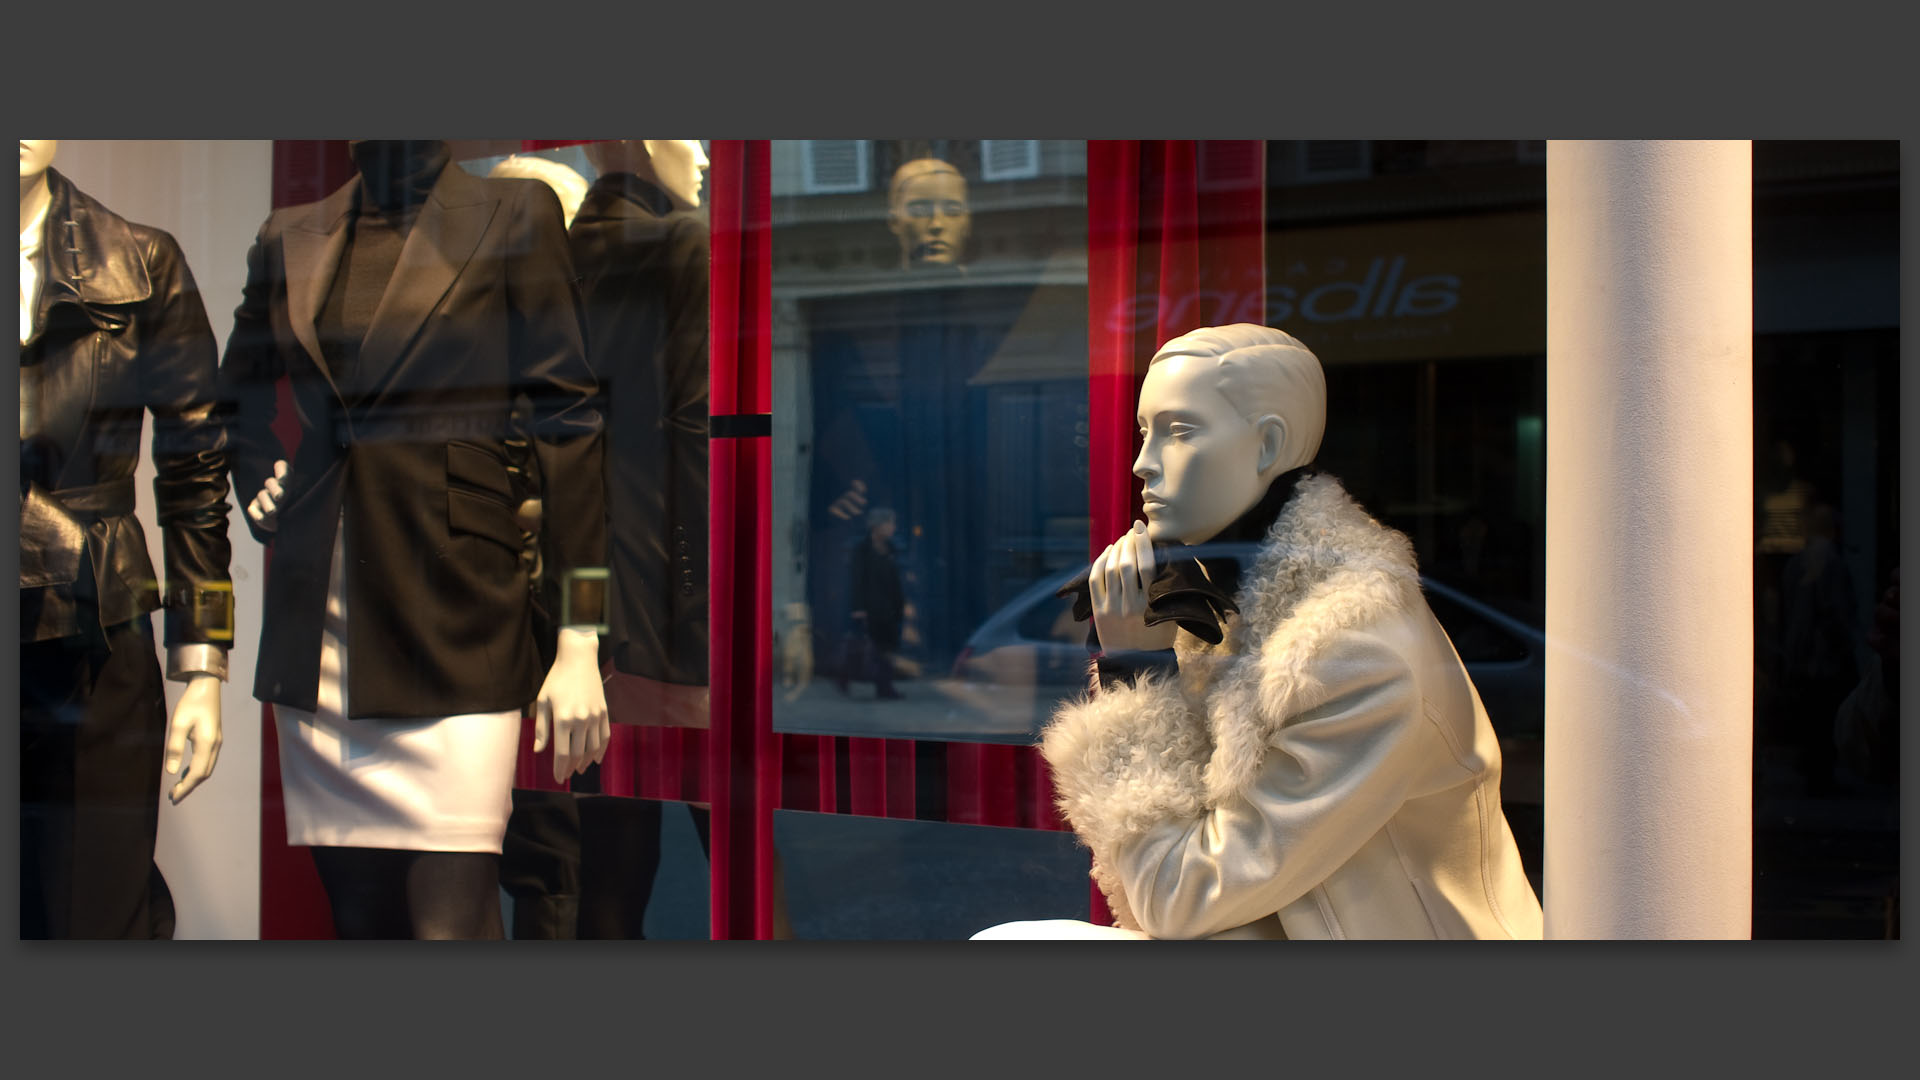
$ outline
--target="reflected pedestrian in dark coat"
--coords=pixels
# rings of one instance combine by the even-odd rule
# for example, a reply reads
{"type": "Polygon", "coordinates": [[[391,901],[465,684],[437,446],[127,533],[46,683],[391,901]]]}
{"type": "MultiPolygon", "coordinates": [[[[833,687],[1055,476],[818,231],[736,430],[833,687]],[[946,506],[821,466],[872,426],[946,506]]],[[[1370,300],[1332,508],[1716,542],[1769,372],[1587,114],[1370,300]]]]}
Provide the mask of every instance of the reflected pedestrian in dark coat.
{"type": "Polygon", "coordinates": [[[895,513],[888,508],[876,508],[867,515],[868,536],[853,549],[848,578],[852,621],[845,658],[839,677],[839,688],[846,694],[850,680],[872,678],[878,699],[900,699],[892,683],[893,653],[899,645],[905,605],[900,573],[890,544],[896,529],[895,513]]]}

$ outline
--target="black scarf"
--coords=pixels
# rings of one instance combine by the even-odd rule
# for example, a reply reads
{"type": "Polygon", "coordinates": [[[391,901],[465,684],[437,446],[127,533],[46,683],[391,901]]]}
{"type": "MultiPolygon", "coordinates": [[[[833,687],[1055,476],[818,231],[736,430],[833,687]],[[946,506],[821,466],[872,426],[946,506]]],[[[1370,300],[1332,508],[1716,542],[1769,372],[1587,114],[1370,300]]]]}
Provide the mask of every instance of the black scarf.
{"type": "MultiPolygon", "coordinates": [[[[1218,644],[1223,637],[1219,622],[1227,613],[1239,611],[1235,601],[1242,569],[1240,558],[1229,555],[1196,557],[1192,546],[1154,543],[1156,576],[1147,586],[1148,609],[1144,621],[1150,626],[1172,621],[1209,644],[1218,644]]],[[[1210,545],[1262,541],[1303,480],[1318,471],[1312,462],[1276,476],[1261,500],[1205,544],[1210,545]]],[[[1073,616],[1080,621],[1092,620],[1091,566],[1055,595],[1073,598],[1073,616]]],[[[1089,646],[1098,649],[1097,631],[1089,627],[1089,646]]]]}

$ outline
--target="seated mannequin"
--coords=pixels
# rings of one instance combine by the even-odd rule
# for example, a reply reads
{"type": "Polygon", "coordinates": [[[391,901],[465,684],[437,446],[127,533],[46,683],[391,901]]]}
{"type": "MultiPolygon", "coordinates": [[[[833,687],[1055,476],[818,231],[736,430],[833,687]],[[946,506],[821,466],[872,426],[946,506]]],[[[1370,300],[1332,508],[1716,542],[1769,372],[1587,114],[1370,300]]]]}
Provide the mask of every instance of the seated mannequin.
{"type": "Polygon", "coordinates": [[[1142,481],[1146,518],[1104,551],[1079,587],[1078,614],[1091,617],[1099,651],[1090,696],[1061,707],[1041,737],[1060,807],[1093,858],[1092,873],[1119,925],[1106,928],[1069,920],[1005,924],[975,938],[1539,938],[1542,914],[1499,805],[1499,745],[1479,697],[1423,597],[1410,541],[1368,516],[1314,461],[1325,425],[1325,379],[1314,355],[1286,333],[1246,323],[1198,330],[1166,343],[1153,358],[1138,400],[1143,447],[1132,469],[1142,481]],[[1251,565],[1178,550],[1211,541],[1258,543],[1251,565]]]}

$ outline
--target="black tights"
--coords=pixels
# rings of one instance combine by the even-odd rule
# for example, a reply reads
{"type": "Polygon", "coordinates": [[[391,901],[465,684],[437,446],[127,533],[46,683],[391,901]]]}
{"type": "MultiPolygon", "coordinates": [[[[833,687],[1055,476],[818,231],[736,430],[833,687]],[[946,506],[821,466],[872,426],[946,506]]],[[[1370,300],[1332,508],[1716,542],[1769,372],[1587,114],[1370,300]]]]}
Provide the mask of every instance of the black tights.
{"type": "Polygon", "coordinates": [[[366,848],[314,846],[310,849],[329,899],[336,935],[342,939],[432,939],[499,940],[505,937],[499,898],[499,855],[480,852],[435,852],[366,848]]]}

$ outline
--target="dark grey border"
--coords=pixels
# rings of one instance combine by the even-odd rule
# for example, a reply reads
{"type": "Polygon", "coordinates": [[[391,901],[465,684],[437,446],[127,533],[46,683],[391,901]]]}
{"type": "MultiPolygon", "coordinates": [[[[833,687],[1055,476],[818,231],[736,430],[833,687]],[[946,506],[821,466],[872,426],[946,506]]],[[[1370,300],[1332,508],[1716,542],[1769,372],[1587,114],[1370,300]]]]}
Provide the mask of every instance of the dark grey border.
{"type": "MultiPolygon", "coordinates": [[[[657,10],[472,4],[413,15],[388,2],[375,20],[340,5],[246,5],[208,19],[171,6],[38,8],[17,20],[14,79],[28,113],[54,117],[68,137],[315,136],[412,132],[613,136],[655,118],[720,138],[926,130],[1059,136],[1645,136],[1898,137],[1912,124],[1906,44],[1875,6],[1833,3],[1779,13],[1518,5],[1478,25],[1457,6],[1345,6],[1336,20],[1290,6],[1108,5],[1084,14],[968,3],[946,11],[689,8],[678,24],[657,10]]],[[[491,1076],[604,1066],[739,1077],[766,1070],[1030,1074],[1124,1060],[1129,1072],[1187,1074],[1231,1065],[1290,1070],[1323,1060],[1373,1075],[1401,1065],[1556,1072],[1565,1066],[1709,1065],[1720,1074],[1762,1064],[1804,1075],[1892,1050],[1913,976],[1905,944],[1581,945],[1436,949],[1381,945],[1284,949],[1156,944],[1134,949],[764,944],[451,947],[186,943],[152,948],[7,943],[8,1063],[105,1075],[113,1065],[353,1075],[415,1061],[446,1076],[471,1061],[491,1076]]],[[[6,820],[17,817],[17,750],[3,739],[6,820]]],[[[17,659],[0,659],[7,694],[17,691],[17,659]]],[[[1915,437],[1903,434],[1903,469],[1914,476],[1915,437]]]]}

